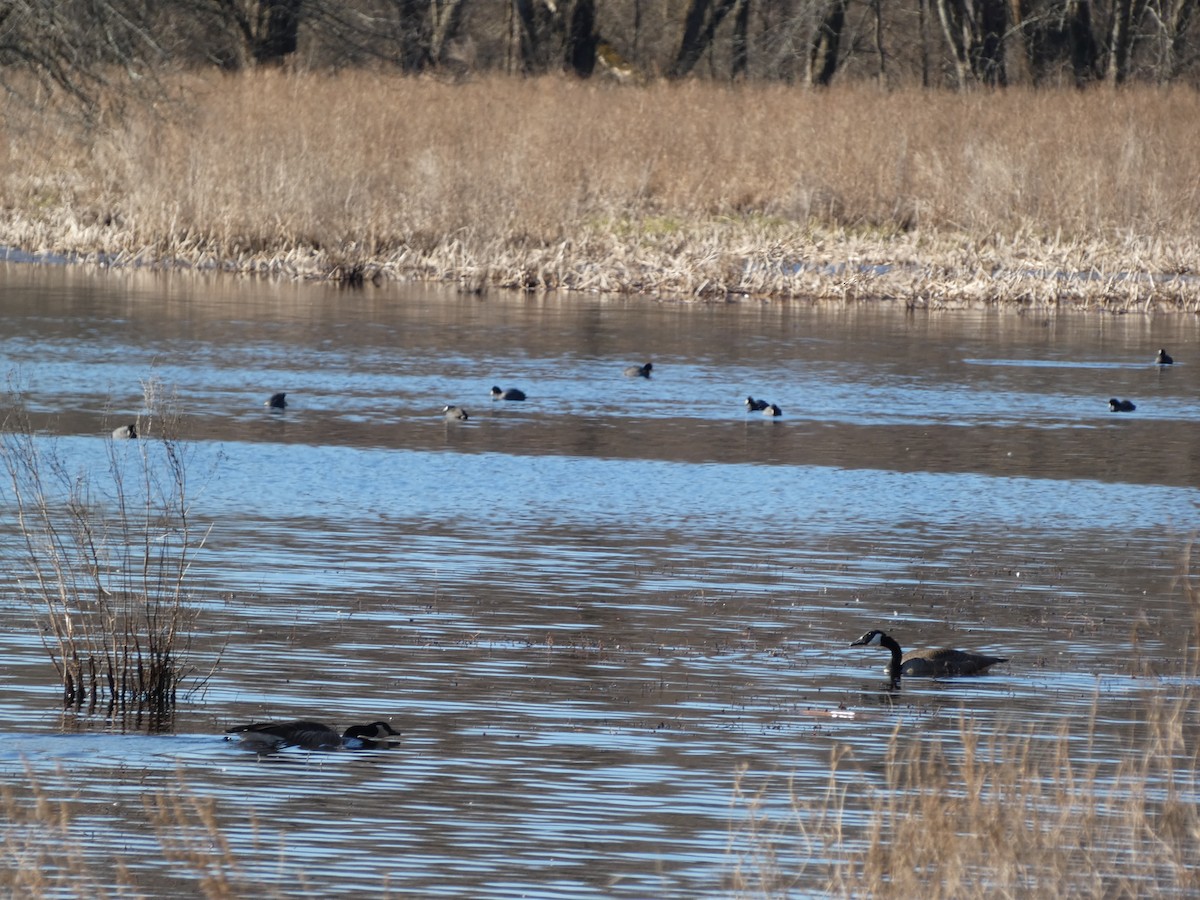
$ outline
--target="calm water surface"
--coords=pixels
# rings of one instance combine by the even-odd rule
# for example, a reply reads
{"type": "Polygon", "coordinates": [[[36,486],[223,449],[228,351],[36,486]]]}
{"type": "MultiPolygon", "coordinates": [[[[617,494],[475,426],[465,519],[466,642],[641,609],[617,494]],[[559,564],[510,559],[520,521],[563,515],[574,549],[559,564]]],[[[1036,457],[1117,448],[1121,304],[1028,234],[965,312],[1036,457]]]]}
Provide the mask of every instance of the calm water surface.
{"type": "Polygon", "coordinates": [[[73,801],[81,812],[71,828],[101,882],[119,856],[144,895],[195,891],[189,868],[166,861],[147,798],[179,786],[200,804],[208,800],[248,883],[289,893],[542,897],[726,895],[747,811],[734,797],[738,779],[786,818],[790,795],[820,797],[835,747],[850,746],[865,777],[882,762],[891,732],[956,736],[963,716],[987,729],[1045,730],[1102,709],[1088,760],[1120,761],[1148,698],[1180,677],[1194,615],[1176,580],[1200,519],[1200,325],[1194,317],[935,313],[750,304],[727,307],[571,298],[474,297],[404,286],[349,293],[322,286],[13,267],[0,269],[0,350],[8,376],[25,392],[42,447],[101,477],[113,448],[119,465],[133,464],[154,439],[113,445],[105,435],[144,414],[142,383],[153,378],[175,390],[184,418],[194,519],[213,529],[191,575],[200,619],[192,657],[213,676],[182,704],[172,734],[146,735],[57,710],[58,686],[26,599],[10,495],[4,492],[0,552],[8,576],[0,600],[0,770],[6,783],[73,801]],[[405,733],[399,750],[353,754],[280,753],[262,760],[221,738],[224,728],[249,720],[305,717],[343,725],[384,718],[405,733]],[[1012,657],[985,679],[910,682],[888,693],[879,653],[846,646],[874,626],[912,645],[952,644],[1012,657]],[[779,421],[744,411],[747,394],[780,404],[779,421]],[[525,389],[526,403],[492,402],[491,385],[525,389]],[[621,377],[626,364],[654,361],[651,380],[621,377]],[[466,424],[443,422],[447,402],[469,410],[466,424]],[[1110,414],[1111,396],[1135,400],[1135,414],[1110,414]],[[1178,360],[1169,370],[1150,364],[1159,345],[1178,360]],[[272,413],[262,401],[287,390],[288,410],[272,413]]]}

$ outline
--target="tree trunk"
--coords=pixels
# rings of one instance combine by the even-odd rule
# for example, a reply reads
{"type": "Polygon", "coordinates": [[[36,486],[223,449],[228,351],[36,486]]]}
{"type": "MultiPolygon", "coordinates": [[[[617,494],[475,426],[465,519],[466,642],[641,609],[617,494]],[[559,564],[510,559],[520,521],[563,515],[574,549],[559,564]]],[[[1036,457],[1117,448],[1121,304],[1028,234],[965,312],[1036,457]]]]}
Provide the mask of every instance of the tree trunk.
{"type": "Polygon", "coordinates": [[[279,65],[297,49],[302,0],[260,0],[257,12],[257,21],[251,46],[251,52],[256,65],[279,65]]]}
{"type": "Polygon", "coordinates": [[[962,89],[973,83],[982,83],[994,86],[1003,86],[1007,81],[1004,56],[1008,14],[1006,0],[936,0],[939,18],[954,60],[958,87],[962,89]]]}
{"type": "Polygon", "coordinates": [[[838,54],[844,30],[848,0],[833,0],[827,7],[811,43],[809,65],[809,83],[821,87],[828,87],[831,83],[838,66],[838,54]]]}
{"type": "Polygon", "coordinates": [[[731,69],[731,76],[734,81],[748,78],[749,57],[749,39],[748,35],[751,0],[740,0],[734,22],[734,35],[732,48],[731,69]]]}
{"type": "Polygon", "coordinates": [[[689,74],[712,42],[717,28],[739,0],[691,0],[685,23],[684,35],[676,58],[668,73],[670,78],[682,78],[689,74]]]}
{"type": "Polygon", "coordinates": [[[595,0],[576,0],[571,16],[566,49],[566,63],[569,70],[581,77],[588,77],[592,75],[596,64],[596,57],[599,40],[595,25],[595,0]]]}
{"type": "Polygon", "coordinates": [[[1125,83],[1128,77],[1134,35],[1133,30],[1145,10],[1146,0],[1114,0],[1109,37],[1108,54],[1105,69],[1105,79],[1109,84],[1118,85],[1125,83]]]}

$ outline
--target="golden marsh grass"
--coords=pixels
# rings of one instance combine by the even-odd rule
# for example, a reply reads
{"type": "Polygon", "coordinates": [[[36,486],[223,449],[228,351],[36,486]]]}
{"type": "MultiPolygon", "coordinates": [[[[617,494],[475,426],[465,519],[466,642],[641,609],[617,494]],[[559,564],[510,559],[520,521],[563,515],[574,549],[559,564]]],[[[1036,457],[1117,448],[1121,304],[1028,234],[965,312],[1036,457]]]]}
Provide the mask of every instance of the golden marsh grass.
{"type": "Polygon", "coordinates": [[[946,93],[849,87],[815,93],[777,85],[728,86],[696,82],[623,87],[559,78],[486,78],[459,84],[362,72],[332,74],[259,73],[178,77],[175,102],[133,109],[89,133],[9,105],[2,129],[7,154],[0,242],[20,248],[105,256],[118,263],[181,264],[307,277],[455,280],[471,291],[494,286],[696,296],[892,300],[920,306],[989,304],[1200,308],[1200,286],[1190,279],[1153,283],[1134,274],[1192,275],[1200,249],[1200,93],[1179,89],[946,93]]]}

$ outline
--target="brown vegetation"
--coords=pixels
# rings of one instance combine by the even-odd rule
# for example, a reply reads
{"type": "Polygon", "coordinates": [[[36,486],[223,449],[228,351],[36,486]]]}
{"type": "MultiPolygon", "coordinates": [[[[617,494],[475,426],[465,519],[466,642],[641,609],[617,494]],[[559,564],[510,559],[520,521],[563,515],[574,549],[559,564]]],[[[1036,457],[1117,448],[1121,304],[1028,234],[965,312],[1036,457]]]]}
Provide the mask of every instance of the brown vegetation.
{"type": "Polygon", "coordinates": [[[178,414],[158,384],[150,381],[145,388],[148,414],[139,419],[134,440],[108,440],[107,470],[100,474],[71,464],[56,447],[40,440],[29,418],[21,391],[11,385],[0,440],[0,459],[8,473],[8,490],[0,491],[20,530],[23,568],[18,571],[18,596],[28,603],[62,685],[65,709],[100,714],[124,727],[170,730],[179,688],[191,671],[187,658],[196,612],[187,585],[188,570],[207,533],[192,526],[183,444],[178,440],[178,414]]]}
{"type": "Polygon", "coordinates": [[[493,286],[728,297],[887,299],[914,305],[972,304],[1154,306],[1200,309],[1200,285],[1192,277],[1200,249],[1200,162],[1195,153],[1200,94],[1180,89],[1073,92],[944,93],[846,88],[814,93],[775,85],[726,86],[691,81],[625,88],[561,78],[483,80],[460,84],[356,72],[334,75],[255,74],[180,78],[174,104],[134,108],[87,132],[10,106],[1,132],[7,151],[0,242],[28,250],[69,252],[120,264],[185,265],[310,277],[451,279],[472,290],[493,286]]]}

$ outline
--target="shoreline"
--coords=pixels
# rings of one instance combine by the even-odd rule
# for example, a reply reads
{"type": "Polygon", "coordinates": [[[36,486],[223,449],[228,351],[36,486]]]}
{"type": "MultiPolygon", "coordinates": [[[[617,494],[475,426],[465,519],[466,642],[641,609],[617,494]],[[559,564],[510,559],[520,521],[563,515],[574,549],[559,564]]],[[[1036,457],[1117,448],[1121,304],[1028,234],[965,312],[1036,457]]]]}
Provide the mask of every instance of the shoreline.
{"type": "Polygon", "coordinates": [[[33,256],[106,267],[220,272],[357,285],[395,281],[453,284],[461,291],[581,292],[702,302],[874,302],[926,309],[974,308],[1200,312],[1200,190],[1200,158],[1194,152],[1200,92],[1134,88],[1118,92],[1021,91],[960,94],[847,87],[814,92],[767,84],[731,86],[696,81],[620,88],[562,78],[484,78],[459,84],[377,73],[310,74],[254,72],[237,76],[179,75],[162,107],[131,106],[103,125],[85,130],[67,117],[7,104],[0,122],[9,164],[1,174],[0,244],[33,256]]]}

